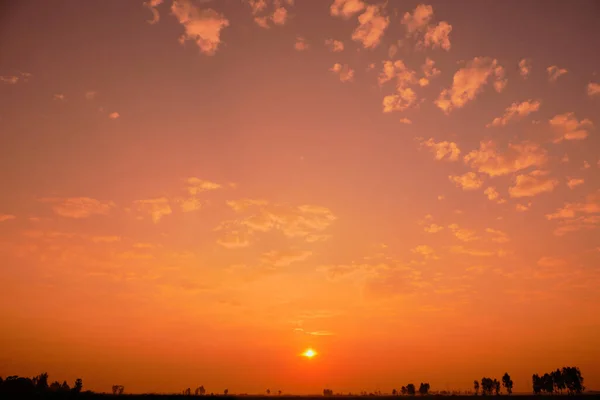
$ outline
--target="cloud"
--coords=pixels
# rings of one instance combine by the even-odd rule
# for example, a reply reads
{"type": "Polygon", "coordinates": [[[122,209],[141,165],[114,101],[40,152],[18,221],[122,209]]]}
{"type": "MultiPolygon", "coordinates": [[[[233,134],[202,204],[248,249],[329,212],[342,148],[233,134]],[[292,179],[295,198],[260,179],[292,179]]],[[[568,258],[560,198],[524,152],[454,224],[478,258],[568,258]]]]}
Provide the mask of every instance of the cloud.
{"type": "Polygon", "coordinates": [[[516,211],[521,212],[523,212],[528,211],[532,204],[530,201],[528,204],[517,204],[515,207],[516,211]]]}
{"type": "Polygon", "coordinates": [[[121,237],[117,236],[94,236],[90,239],[95,243],[112,243],[117,242],[121,240],[121,237]]]}
{"type": "Polygon", "coordinates": [[[16,219],[16,216],[9,214],[0,214],[0,222],[3,222],[16,219]]]}
{"type": "MultiPolygon", "coordinates": [[[[588,161],[584,161],[583,164],[582,170],[585,170],[590,168],[591,166],[588,161]]],[[[600,164],[600,159],[599,162],[600,164]]]]}
{"type": "Polygon", "coordinates": [[[96,91],[87,91],[85,94],[85,98],[88,100],[92,100],[96,97],[97,93],[96,91]]]}
{"type": "Polygon", "coordinates": [[[297,36],[296,39],[294,46],[294,48],[298,51],[303,51],[308,50],[310,46],[309,45],[305,38],[301,37],[302,36],[297,36]]]}
{"type": "Polygon", "coordinates": [[[424,228],[425,232],[430,233],[436,233],[444,229],[444,227],[434,223],[429,225],[424,228]]]}
{"type": "Polygon", "coordinates": [[[196,177],[190,177],[185,180],[185,182],[187,185],[186,189],[190,195],[197,195],[198,193],[220,189],[222,188],[222,185],[220,184],[205,180],[200,179],[196,177]]]}
{"type": "Polygon", "coordinates": [[[448,114],[455,108],[461,108],[470,101],[474,100],[479,93],[483,91],[483,88],[491,78],[497,82],[503,82],[503,70],[498,64],[497,60],[489,57],[476,57],[467,62],[465,67],[460,69],[454,74],[452,87],[442,90],[435,103],[441,110],[448,114]]]}
{"type": "Polygon", "coordinates": [[[532,197],[539,194],[553,191],[555,187],[559,184],[558,180],[547,177],[548,172],[539,170],[535,170],[527,175],[523,174],[516,176],[514,186],[509,187],[509,194],[511,198],[532,197]]]}
{"type": "Polygon", "coordinates": [[[566,113],[557,115],[552,118],[549,122],[550,125],[556,133],[553,143],[559,143],[564,140],[582,140],[588,137],[588,129],[595,127],[590,119],[584,119],[580,121],[577,119],[574,112],[568,112],[566,113]]]}
{"type": "Polygon", "coordinates": [[[363,13],[358,17],[359,25],[352,34],[352,40],[362,43],[363,47],[367,49],[371,49],[378,46],[390,21],[388,16],[383,16],[382,13],[384,8],[384,4],[378,5],[368,5],[363,13]]]}
{"type": "Polygon", "coordinates": [[[409,125],[413,123],[412,122],[410,119],[406,118],[401,118],[399,121],[400,123],[409,125]]]}
{"type": "Polygon", "coordinates": [[[506,200],[501,198],[499,193],[498,192],[495,188],[496,187],[489,187],[484,190],[484,193],[490,201],[493,201],[499,204],[501,204],[506,202],[506,200]]]}
{"type": "Polygon", "coordinates": [[[593,214],[600,213],[600,190],[597,191],[586,196],[585,200],[583,202],[575,203],[565,203],[565,205],[554,213],[545,215],[548,220],[561,219],[570,219],[574,218],[579,214],[593,214]]]}
{"type": "Polygon", "coordinates": [[[433,9],[431,5],[419,4],[412,13],[406,12],[403,16],[401,23],[406,26],[407,33],[412,34],[418,32],[422,32],[426,31],[433,16],[433,9]]]}
{"type": "Polygon", "coordinates": [[[397,88],[397,94],[384,96],[382,103],[384,113],[388,113],[396,111],[400,112],[410,108],[416,104],[416,93],[410,88],[397,88]]]}
{"type": "Polygon", "coordinates": [[[184,28],[185,32],[180,38],[180,43],[183,44],[186,40],[190,40],[194,41],[202,53],[210,56],[215,54],[221,42],[220,36],[222,29],[229,26],[229,21],[221,14],[210,8],[200,10],[199,8],[192,4],[191,0],[173,0],[171,8],[171,12],[177,19],[184,28]]]}
{"type": "Polygon", "coordinates": [[[588,96],[592,97],[595,96],[600,95],[600,84],[594,82],[590,82],[587,86],[587,92],[588,96]]]}
{"type": "Polygon", "coordinates": [[[333,39],[327,39],[326,41],[325,39],[325,44],[329,49],[330,51],[335,52],[342,52],[344,49],[344,43],[340,41],[333,39]]]}
{"type": "Polygon", "coordinates": [[[491,240],[494,242],[499,243],[505,243],[509,241],[510,241],[510,239],[506,233],[502,231],[490,228],[486,228],[486,232],[491,234],[494,236],[491,240]]]}
{"type": "Polygon", "coordinates": [[[478,240],[479,238],[476,234],[476,232],[472,230],[461,228],[456,224],[452,224],[448,226],[448,227],[452,232],[455,236],[458,239],[462,241],[467,242],[478,240]]]}
{"type": "Polygon", "coordinates": [[[249,235],[247,233],[238,231],[232,231],[223,234],[217,241],[218,244],[226,248],[231,249],[249,247],[250,243],[249,235]]]}
{"type": "Polygon", "coordinates": [[[54,94],[53,99],[57,101],[65,101],[66,98],[64,94],[54,94]]]}
{"type": "Polygon", "coordinates": [[[535,166],[539,167],[544,165],[548,159],[547,151],[535,143],[527,141],[508,145],[508,149],[503,153],[499,153],[496,145],[492,140],[480,142],[480,147],[464,156],[464,162],[472,168],[479,172],[484,173],[492,177],[505,175],[535,166]]]}
{"type": "Polygon", "coordinates": [[[152,12],[153,17],[152,20],[148,20],[146,21],[150,24],[154,24],[160,21],[160,15],[156,7],[163,3],[163,0],[149,0],[145,2],[142,4],[152,12]]]}
{"type": "Polygon", "coordinates": [[[193,198],[181,199],[177,199],[176,201],[179,205],[181,209],[182,212],[190,212],[198,210],[202,208],[202,204],[200,200],[196,198],[192,197],[193,198]]]}
{"type": "Polygon", "coordinates": [[[578,178],[568,178],[567,185],[570,189],[574,189],[575,187],[580,185],[584,183],[585,182],[584,179],[578,178]]]}
{"type": "Polygon", "coordinates": [[[561,69],[554,65],[547,68],[548,76],[548,78],[550,82],[554,82],[561,76],[567,73],[567,69],[561,69]]]}
{"type": "Polygon", "coordinates": [[[334,333],[330,331],[306,331],[302,328],[295,328],[294,331],[303,333],[308,335],[317,336],[330,336],[334,335],[334,333]]]}
{"type": "Polygon", "coordinates": [[[320,241],[325,239],[314,235],[320,235],[337,219],[328,208],[311,205],[291,206],[287,205],[270,203],[260,200],[243,199],[238,201],[228,201],[228,205],[238,212],[253,212],[243,218],[232,221],[227,221],[214,230],[224,230],[233,229],[246,232],[250,235],[259,232],[279,231],[289,238],[301,238],[307,241],[320,241]]]}
{"type": "Polygon", "coordinates": [[[480,188],[484,182],[473,172],[468,172],[459,176],[450,175],[449,177],[450,181],[454,182],[456,186],[465,190],[474,190],[480,188]]]}
{"type": "Polygon", "coordinates": [[[429,85],[430,81],[434,78],[438,76],[441,72],[440,70],[434,67],[435,63],[433,60],[427,57],[425,62],[421,68],[425,77],[420,78],[418,82],[421,87],[429,85]]]}
{"type": "Polygon", "coordinates": [[[396,88],[404,88],[409,85],[417,82],[415,72],[406,66],[402,60],[398,60],[394,62],[390,61],[383,61],[383,66],[378,78],[379,87],[395,78],[396,78],[396,88]]]}
{"type": "Polygon", "coordinates": [[[430,148],[435,155],[435,160],[440,160],[445,159],[449,161],[457,161],[461,152],[456,143],[454,142],[443,141],[441,142],[435,142],[432,137],[425,141],[420,141],[420,147],[426,147],[430,148]]]}
{"type": "Polygon", "coordinates": [[[481,250],[466,248],[460,245],[458,246],[451,246],[450,249],[451,252],[457,254],[462,254],[480,257],[486,257],[497,256],[502,257],[507,253],[501,250],[497,251],[481,250]]]}
{"type": "Polygon", "coordinates": [[[526,78],[530,75],[532,66],[532,61],[529,59],[524,58],[520,60],[518,64],[520,75],[524,78],[526,78]]]}
{"type": "Polygon", "coordinates": [[[0,82],[7,84],[16,84],[20,82],[27,82],[31,78],[32,74],[25,72],[19,72],[18,75],[12,75],[0,76],[0,82]]]}
{"type": "Polygon", "coordinates": [[[524,101],[520,103],[514,102],[506,109],[503,116],[495,118],[492,122],[486,125],[486,127],[493,127],[504,126],[508,124],[511,120],[516,120],[524,117],[534,112],[538,111],[541,104],[539,100],[534,101],[530,99],[531,100],[524,101]]]}
{"type": "Polygon", "coordinates": [[[418,42],[418,46],[427,47],[434,49],[439,48],[449,51],[451,47],[450,37],[449,36],[452,30],[452,25],[451,25],[445,21],[441,21],[435,26],[429,27],[422,41],[418,42]]]}
{"type": "Polygon", "coordinates": [[[153,222],[158,223],[163,217],[168,215],[172,213],[172,210],[170,206],[169,201],[166,197],[159,197],[150,199],[136,200],[134,203],[139,211],[144,212],[150,214],[153,222]]]}
{"type": "Polygon", "coordinates": [[[435,255],[435,252],[433,248],[427,245],[419,245],[414,248],[411,251],[416,254],[422,255],[425,259],[438,259],[440,258],[435,255]]]}
{"type": "Polygon", "coordinates": [[[420,4],[411,12],[406,12],[403,16],[401,23],[405,25],[408,37],[416,36],[420,37],[417,42],[417,48],[441,48],[445,50],[450,50],[451,46],[449,36],[452,30],[452,26],[443,20],[436,25],[431,23],[433,18],[433,9],[431,5],[420,4]]]}
{"type": "Polygon", "coordinates": [[[562,266],[566,264],[564,260],[552,257],[550,257],[544,256],[546,257],[542,257],[537,261],[537,265],[544,267],[557,267],[562,266]]]}
{"type": "Polygon", "coordinates": [[[110,113],[108,117],[111,119],[116,119],[120,117],[120,114],[117,112],[114,112],[110,113]]]}
{"type": "Polygon", "coordinates": [[[342,17],[348,19],[353,15],[365,9],[366,5],[362,0],[334,0],[333,4],[330,7],[330,14],[333,16],[337,16],[342,17]]]}
{"type": "MultiPolygon", "coordinates": [[[[251,8],[255,23],[261,27],[266,29],[270,28],[269,21],[275,25],[284,26],[288,19],[288,10],[285,8],[280,0],[275,0],[268,2],[265,0],[244,0],[251,8]],[[270,3],[272,6],[271,11],[267,12],[270,3]]],[[[293,0],[288,0],[285,2],[289,5],[293,5],[293,0]]]]}
{"type": "Polygon", "coordinates": [[[263,254],[261,258],[262,262],[270,265],[276,267],[284,267],[296,262],[304,261],[313,254],[312,251],[292,250],[286,251],[271,251],[263,254]]]}
{"type": "Polygon", "coordinates": [[[338,75],[341,82],[352,82],[354,78],[354,70],[350,68],[347,64],[342,65],[339,63],[337,63],[333,65],[333,66],[330,70],[338,75]]]}
{"type": "Polygon", "coordinates": [[[73,198],[43,198],[39,199],[40,202],[53,204],[52,210],[58,215],[69,218],[74,218],[76,219],[89,217],[93,215],[107,215],[116,205],[113,201],[105,202],[96,199],[85,197],[75,197],[73,198]]]}

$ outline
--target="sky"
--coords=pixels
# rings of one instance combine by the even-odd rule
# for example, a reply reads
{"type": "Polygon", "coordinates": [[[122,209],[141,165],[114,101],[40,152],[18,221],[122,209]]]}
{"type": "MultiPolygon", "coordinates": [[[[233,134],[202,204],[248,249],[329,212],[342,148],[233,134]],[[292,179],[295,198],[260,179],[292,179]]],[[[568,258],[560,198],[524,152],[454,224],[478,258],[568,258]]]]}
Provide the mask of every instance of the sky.
{"type": "Polygon", "coordinates": [[[515,391],[531,391],[531,376],[565,366],[579,366],[588,389],[600,388],[600,291],[600,139],[600,52],[599,3],[594,1],[504,1],[230,0],[76,0],[38,1],[3,2],[0,8],[0,261],[1,283],[0,376],[49,374],[51,380],[83,378],[84,388],[103,392],[120,383],[127,392],[175,392],[204,385],[208,392],[253,393],[321,393],[324,388],[347,392],[399,389],[409,383],[430,382],[431,390],[470,389],[475,379],[512,374],[515,391]],[[309,347],[318,353],[312,360],[299,355],[309,347]]]}

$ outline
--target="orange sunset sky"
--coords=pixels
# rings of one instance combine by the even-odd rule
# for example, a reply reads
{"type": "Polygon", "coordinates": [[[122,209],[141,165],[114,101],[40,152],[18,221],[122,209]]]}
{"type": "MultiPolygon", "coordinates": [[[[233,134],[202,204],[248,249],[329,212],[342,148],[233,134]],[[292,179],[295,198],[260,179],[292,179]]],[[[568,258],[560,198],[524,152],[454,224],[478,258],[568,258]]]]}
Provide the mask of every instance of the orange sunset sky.
{"type": "Polygon", "coordinates": [[[389,391],[410,383],[430,382],[432,390],[470,389],[474,379],[511,373],[517,391],[531,391],[531,375],[570,365],[580,367],[587,389],[600,388],[600,151],[600,52],[599,3],[595,1],[549,1],[276,0],[27,0],[1,3],[0,12],[0,314],[0,374],[33,376],[47,370],[52,380],[83,378],[84,388],[108,392],[113,384],[124,384],[126,392],[172,392],[204,385],[208,392],[259,393],[318,393],[327,387],[337,391],[389,391]],[[319,353],[311,360],[298,356],[310,346],[319,353]]]}

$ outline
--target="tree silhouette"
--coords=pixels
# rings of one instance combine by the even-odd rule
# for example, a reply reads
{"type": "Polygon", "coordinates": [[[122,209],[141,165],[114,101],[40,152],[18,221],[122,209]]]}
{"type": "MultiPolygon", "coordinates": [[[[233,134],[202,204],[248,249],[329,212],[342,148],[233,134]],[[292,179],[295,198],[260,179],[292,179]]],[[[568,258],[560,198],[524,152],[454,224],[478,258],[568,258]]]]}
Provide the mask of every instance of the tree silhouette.
{"type": "Polygon", "coordinates": [[[505,388],[507,392],[509,395],[512,394],[513,382],[510,377],[510,376],[507,372],[503,375],[502,380],[502,384],[505,388]]]}
{"type": "Polygon", "coordinates": [[[406,386],[407,394],[413,396],[414,396],[416,392],[414,384],[410,383],[406,386]]]}
{"type": "Polygon", "coordinates": [[[61,386],[60,382],[56,381],[55,381],[49,386],[49,390],[52,392],[56,392],[60,391],[61,387],[61,386]]]}
{"type": "Polygon", "coordinates": [[[45,392],[47,391],[49,386],[48,383],[48,373],[44,372],[39,375],[33,379],[34,385],[35,383],[36,390],[41,392],[45,392]]]}
{"type": "Polygon", "coordinates": [[[533,374],[532,377],[532,385],[534,394],[538,395],[539,394],[541,393],[542,389],[542,380],[538,374],[533,374]]]}
{"type": "Polygon", "coordinates": [[[555,390],[561,394],[566,387],[565,378],[561,370],[562,369],[556,369],[556,370],[550,373],[554,382],[555,390]]]}
{"type": "Polygon", "coordinates": [[[122,385],[113,385],[112,388],[113,395],[122,395],[124,391],[124,386],[122,385]]]}
{"type": "Polygon", "coordinates": [[[395,389],[392,390],[392,395],[395,396],[397,395],[397,390],[395,389]]]}
{"type": "Polygon", "coordinates": [[[278,390],[278,395],[281,396],[282,392],[281,390],[278,390]]]}
{"type": "Polygon", "coordinates": [[[228,395],[228,391],[229,393],[228,389],[225,389],[224,391],[224,395],[228,395]]]}
{"type": "Polygon", "coordinates": [[[72,389],[72,392],[77,393],[81,393],[83,385],[82,380],[81,378],[77,378],[74,385],[72,389]]]}
{"type": "Polygon", "coordinates": [[[475,395],[478,395],[480,386],[479,382],[476,380],[474,380],[473,387],[474,387],[475,395]]]}
{"type": "Polygon", "coordinates": [[[497,379],[494,378],[493,381],[493,387],[496,395],[499,395],[500,393],[501,384],[500,383],[497,379]]]}
{"type": "Polygon", "coordinates": [[[60,392],[68,392],[70,391],[70,387],[66,381],[63,381],[60,388],[60,392]]]}
{"type": "Polygon", "coordinates": [[[564,383],[567,389],[569,394],[580,394],[586,389],[583,385],[584,380],[578,367],[563,367],[561,372],[564,379],[564,383]]]}
{"type": "Polygon", "coordinates": [[[270,389],[267,389],[266,391],[267,395],[270,395],[270,389]]]}
{"type": "Polygon", "coordinates": [[[195,389],[195,395],[205,395],[206,392],[204,387],[202,384],[201,386],[195,389]]]}
{"type": "Polygon", "coordinates": [[[421,383],[419,389],[419,394],[423,396],[428,394],[430,388],[430,384],[428,383],[421,383]]]}
{"type": "Polygon", "coordinates": [[[407,390],[406,386],[402,386],[401,389],[401,393],[402,395],[406,395],[407,394],[407,390]]]}
{"type": "Polygon", "coordinates": [[[326,396],[332,396],[333,394],[333,390],[331,389],[324,389],[323,391],[323,395],[326,396]]]}

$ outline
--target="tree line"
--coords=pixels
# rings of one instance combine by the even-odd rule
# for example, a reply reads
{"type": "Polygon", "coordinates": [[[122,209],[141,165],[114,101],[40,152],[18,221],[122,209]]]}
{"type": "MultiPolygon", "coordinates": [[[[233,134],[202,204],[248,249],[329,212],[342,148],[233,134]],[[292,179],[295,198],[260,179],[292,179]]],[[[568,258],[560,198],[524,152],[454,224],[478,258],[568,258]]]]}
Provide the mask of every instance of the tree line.
{"type": "MultiPolygon", "coordinates": [[[[0,393],[20,393],[24,394],[37,393],[66,393],[77,394],[82,393],[83,387],[82,379],[78,378],[74,381],[72,388],[65,380],[61,384],[58,380],[49,384],[48,373],[43,373],[32,378],[14,376],[8,376],[5,380],[0,376],[0,393]]],[[[584,380],[578,367],[563,367],[542,375],[532,374],[532,388],[534,394],[561,394],[565,393],[569,395],[580,394],[586,389],[583,384],[584,380]]],[[[500,395],[502,386],[508,395],[512,395],[513,387],[513,382],[509,374],[505,373],[499,382],[496,378],[484,377],[473,382],[474,395],[500,395]]],[[[392,395],[414,396],[418,393],[422,396],[430,394],[430,384],[421,382],[417,391],[416,386],[412,383],[402,386],[400,390],[392,389],[392,395]]],[[[112,395],[120,395],[124,393],[124,385],[112,385],[112,395]]],[[[197,396],[207,395],[205,387],[201,385],[194,390],[193,394],[197,396]]],[[[322,396],[334,396],[333,389],[325,388],[322,396]]],[[[372,393],[362,392],[359,395],[380,396],[381,392],[377,391],[372,393]]],[[[192,395],[191,387],[182,391],[186,395],[192,395]]],[[[226,396],[230,393],[226,388],[222,394],[226,396]]],[[[265,394],[270,395],[271,391],[267,389],[265,394]]],[[[277,390],[278,395],[282,395],[282,390],[277,390]]],[[[437,394],[445,394],[448,392],[444,391],[437,394]]],[[[214,392],[209,394],[214,397],[214,392]]]]}

